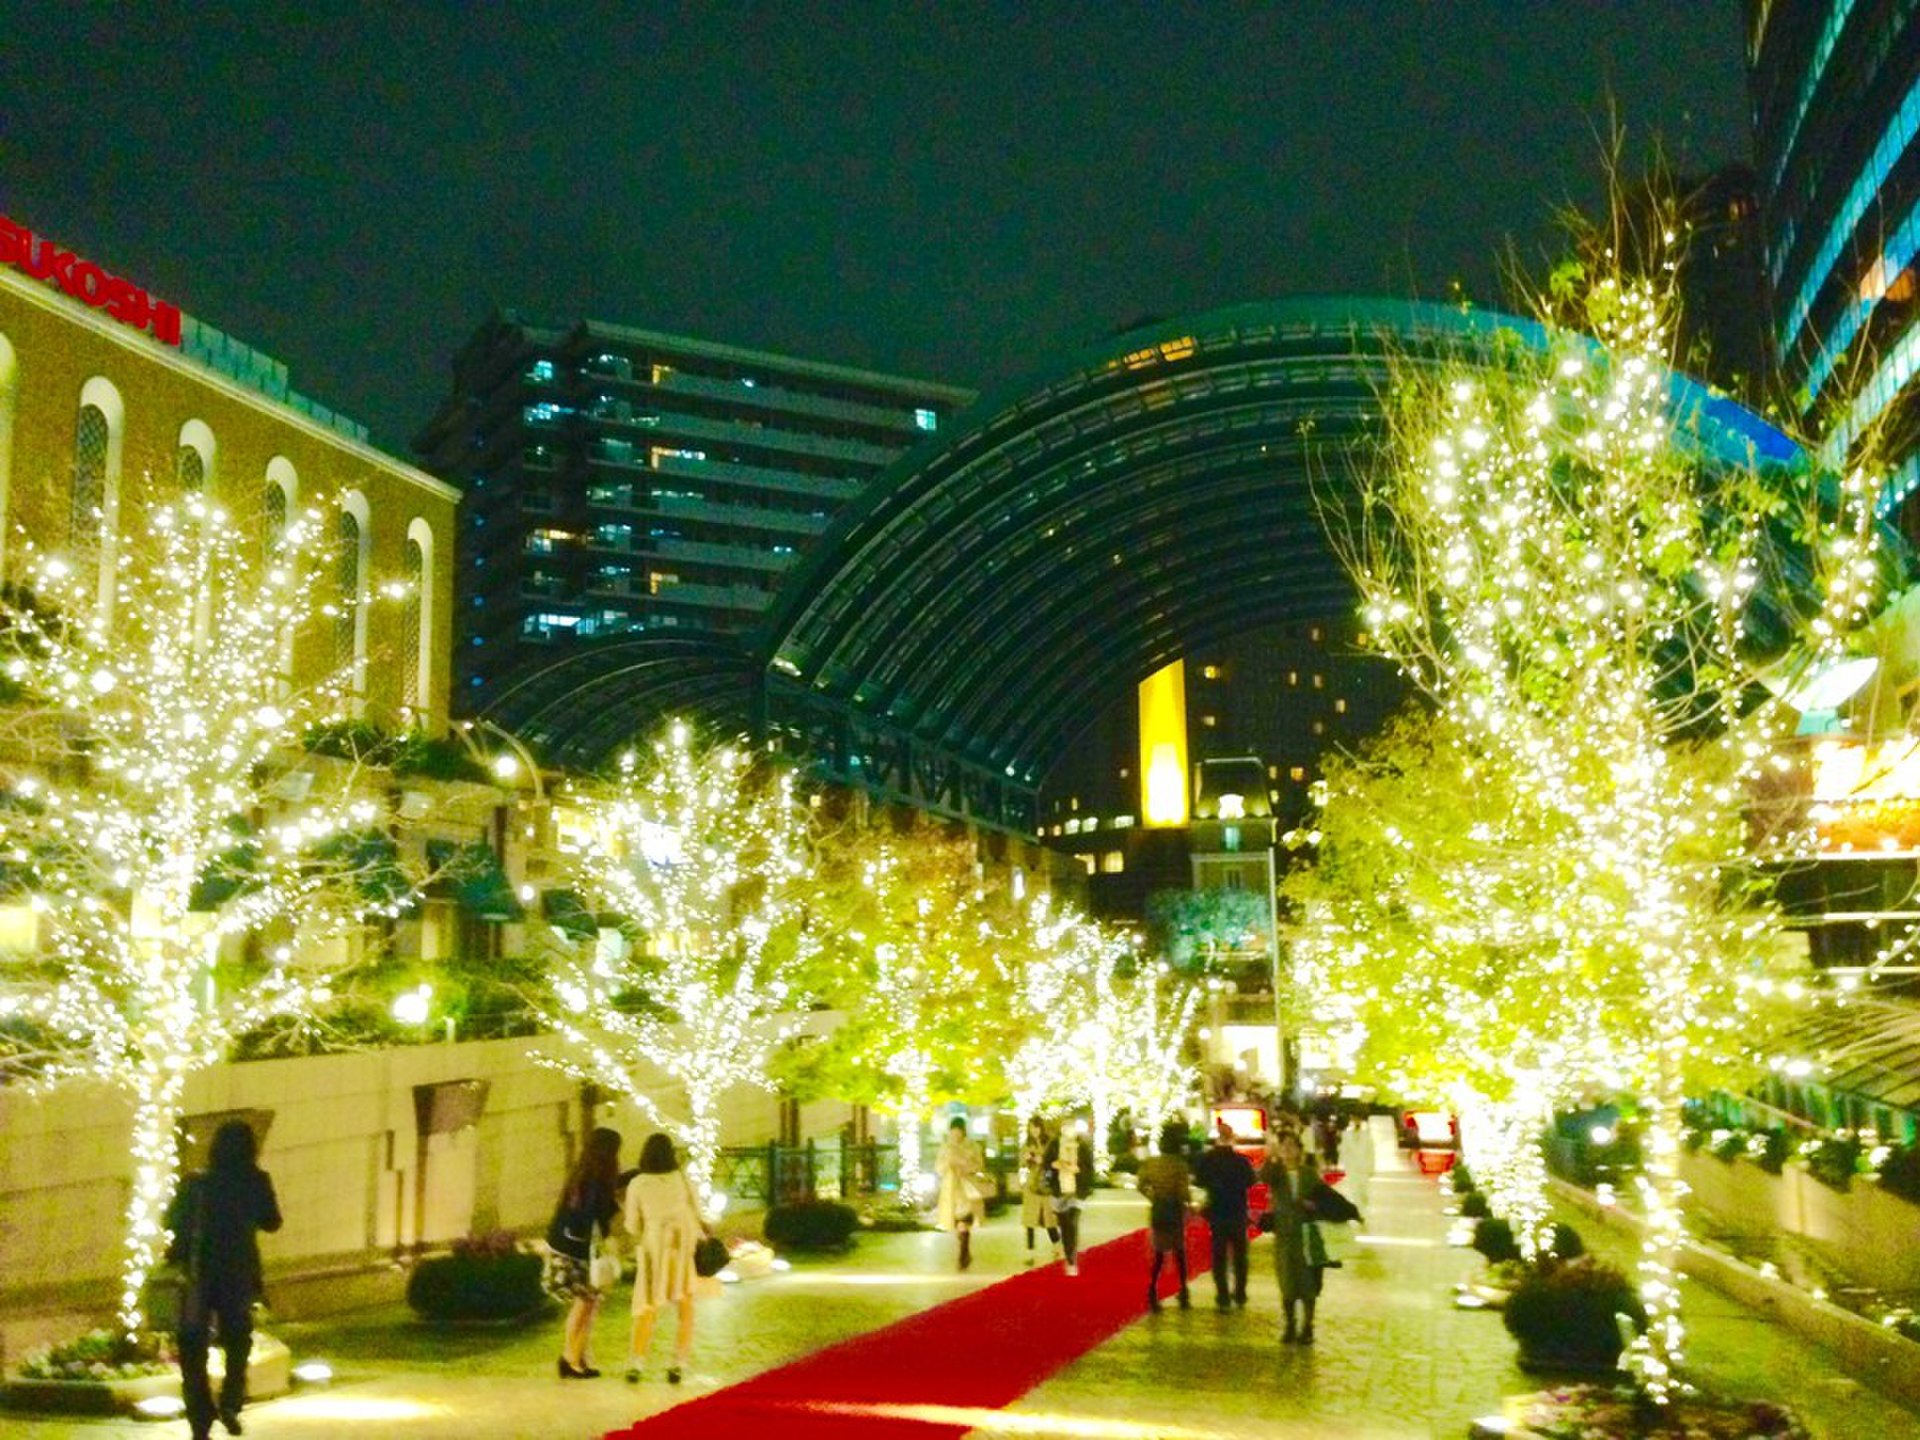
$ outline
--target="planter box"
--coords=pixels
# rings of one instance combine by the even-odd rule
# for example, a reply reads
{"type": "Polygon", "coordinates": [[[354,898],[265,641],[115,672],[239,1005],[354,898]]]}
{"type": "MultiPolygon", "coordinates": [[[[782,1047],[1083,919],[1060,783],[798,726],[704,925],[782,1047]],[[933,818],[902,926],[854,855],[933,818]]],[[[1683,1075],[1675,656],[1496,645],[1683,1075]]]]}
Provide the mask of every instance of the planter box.
{"type": "MultiPolygon", "coordinates": [[[[179,1396],[182,1383],[177,1369],[160,1374],[120,1380],[43,1380],[13,1379],[0,1386],[0,1398],[8,1409],[51,1413],[107,1415],[131,1413],[139,1401],[159,1396],[179,1396]]],[[[250,1358],[248,1382],[249,1401],[268,1399],[287,1393],[291,1388],[291,1355],[286,1345],[265,1333],[255,1332],[250,1358]]],[[[216,1346],[210,1355],[214,1376],[218,1377],[221,1353],[216,1346]]]]}
{"type": "MultiPolygon", "coordinates": [[[[1632,1440],[1645,1433],[1630,1394],[1607,1386],[1587,1385],[1568,1390],[1553,1390],[1506,1398],[1499,1414],[1471,1422],[1468,1440],[1537,1440],[1553,1427],[1581,1423],[1580,1434],[1605,1435],[1611,1440],[1632,1440]]],[[[1758,1433],[1784,1440],[1806,1440],[1807,1432],[1790,1412],[1776,1406],[1764,1406],[1766,1430],[1757,1430],[1754,1406],[1710,1398],[1677,1401],[1658,1423],[1669,1426],[1677,1419],[1686,1426],[1684,1433],[1705,1440],[1749,1440],[1758,1433]]],[[[1681,1430],[1664,1428],[1658,1433],[1672,1435],[1681,1430]]],[[[1571,1433],[1563,1428],[1553,1433],[1571,1433]]]]}

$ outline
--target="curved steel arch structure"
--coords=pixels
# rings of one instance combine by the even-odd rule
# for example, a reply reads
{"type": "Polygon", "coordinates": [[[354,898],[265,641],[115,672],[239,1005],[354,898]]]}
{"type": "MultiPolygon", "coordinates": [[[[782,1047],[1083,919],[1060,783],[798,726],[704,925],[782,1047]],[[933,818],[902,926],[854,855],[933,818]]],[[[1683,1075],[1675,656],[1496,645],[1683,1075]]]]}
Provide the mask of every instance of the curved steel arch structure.
{"type": "MultiPolygon", "coordinates": [[[[1037,785],[1087,721],[1156,667],[1193,648],[1266,623],[1328,618],[1352,605],[1353,589],[1324,535],[1311,494],[1317,477],[1331,484],[1381,441],[1380,400],[1390,362],[1467,355],[1497,365],[1503,347],[1544,345],[1538,325],[1492,312],[1378,299],[1293,299],[1240,306],[1131,333],[1084,353],[1040,382],[1013,387],[974,406],[956,433],[899,461],[832,529],[791,584],[763,639],[772,709],[828,707],[1025,788],[1037,785]]],[[[1676,413],[1705,454],[1730,463],[1790,463],[1799,453],[1783,435],[1736,405],[1676,378],[1676,413]]]]}
{"type": "MultiPolygon", "coordinates": [[[[1085,724],[1154,669],[1187,651],[1267,623],[1331,618],[1353,604],[1353,589],[1323,533],[1311,492],[1318,481],[1335,484],[1382,439],[1380,400],[1391,364],[1465,355],[1492,366],[1513,349],[1547,343],[1538,325],[1494,312],[1368,298],[1289,299],[1238,306],[1126,333],[977,403],[952,431],[896,461],[837,522],[787,582],[764,628],[740,645],[653,637],[601,645],[524,679],[489,711],[567,763],[593,765],[664,713],[690,713],[786,742],[834,779],[983,824],[1032,833],[1035,788],[1085,724]]],[[[1675,408],[1690,442],[1721,463],[1792,464],[1800,453],[1783,435],[1740,407],[1676,377],[1675,408]]]]}

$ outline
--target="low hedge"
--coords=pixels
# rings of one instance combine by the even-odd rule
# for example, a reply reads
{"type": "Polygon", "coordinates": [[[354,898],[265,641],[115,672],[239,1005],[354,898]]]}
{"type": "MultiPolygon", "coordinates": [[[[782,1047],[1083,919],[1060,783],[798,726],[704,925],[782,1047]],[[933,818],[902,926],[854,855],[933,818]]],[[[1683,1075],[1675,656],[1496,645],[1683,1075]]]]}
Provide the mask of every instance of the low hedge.
{"type": "Polygon", "coordinates": [[[433,1321],[500,1321],[531,1315],[545,1308],[546,1296],[542,1286],[543,1263],[540,1256],[517,1250],[490,1252],[468,1249],[451,1254],[431,1257],[416,1264],[407,1282],[406,1301],[421,1318],[433,1321]]]}
{"type": "Polygon", "coordinates": [[[782,1248],[803,1251],[829,1251],[847,1248],[860,1217],[851,1206],[832,1200],[810,1200],[775,1206],[765,1214],[764,1237],[769,1244],[782,1248]]]}
{"type": "Polygon", "coordinates": [[[1496,1217],[1483,1217],[1475,1223],[1471,1247],[1491,1264],[1522,1258],[1510,1221],[1496,1217]]]}
{"type": "Polygon", "coordinates": [[[1490,1204],[1485,1195],[1477,1191],[1469,1190],[1462,1195],[1459,1206],[1459,1213],[1466,1218],[1479,1219],[1491,1215],[1490,1204]]]}

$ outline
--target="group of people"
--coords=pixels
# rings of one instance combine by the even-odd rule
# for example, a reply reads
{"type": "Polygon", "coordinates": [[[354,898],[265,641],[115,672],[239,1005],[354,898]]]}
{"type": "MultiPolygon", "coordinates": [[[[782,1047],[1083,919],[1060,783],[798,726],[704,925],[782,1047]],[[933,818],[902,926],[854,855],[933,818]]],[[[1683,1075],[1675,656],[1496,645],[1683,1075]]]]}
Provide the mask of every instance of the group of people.
{"type": "Polygon", "coordinates": [[[695,1313],[696,1281],[695,1251],[702,1237],[712,1234],[670,1137],[656,1132],[643,1143],[636,1169],[621,1172],[619,1161],[620,1133],[604,1127],[593,1130],[568,1176],[547,1234],[548,1254],[544,1278],[546,1292],[568,1306],[557,1373],[562,1380],[593,1379],[602,1374],[590,1360],[591,1335],[599,1304],[621,1273],[612,1228],[617,1215],[622,1221],[634,1264],[631,1332],[626,1380],[639,1383],[660,1310],[669,1304],[678,1308],[674,1358],[664,1375],[669,1384],[679,1384],[691,1354],[695,1313]]]}
{"type": "MultiPolygon", "coordinates": [[[[1083,1123],[1074,1119],[1057,1131],[1043,1118],[1035,1115],[1028,1121],[1021,1151],[1021,1195],[1028,1267],[1034,1263],[1038,1232],[1045,1231],[1068,1276],[1078,1276],[1080,1210],[1093,1188],[1095,1174],[1093,1149],[1083,1123]]],[[[972,1231],[985,1220],[985,1203],[995,1187],[987,1176],[984,1152],[970,1136],[965,1119],[957,1116],[951,1121],[936,1161],[938,1226],[956,1236],[958,1269],[970,1268],[972,1231]]]]}
{"type": "MultiPolygon", "coordinates": [[[[1179,1277],[1178,1305],[1191,1307],[1185,1229],[1194,1185],[1206,1196],[1200,1212],[1208,1222],[1216,1306],[1223,1310],[1246,1306],[1250,1232],[1255,1222],[1248,1201],[1257,1182],[1268,1186],[1268,1209],[1257,1219],[1260,1230],[1271,1231],[1284,1320],[1282,1344],[1313,1344],[1316,1309],[1326,1269],[1339,1267],[1326,1251],[1321,1224],[1356,1222],[1362,1218],[1357,1206],[1326,1181],[1299,1132],[1290,1128],[1268,1133],[1260,1168],[1234,1149],[1232,1131],[1219,1125],[1207,1150],[1190,1167],[1185,1157],[1189,1136],[1184,1122],[1169,1122],[1159,1135],[1159,1154],[1141,1162],[1136,1183],[1148,1200],[1152,1246],[1147,1301],[1151,1311],[1161,1309],[1160,1278],[1169,1260],[1179,1277]]],[[[1326,1154],[1326,1137],[1318,1137],[1326,1154]]]]}
{"type": "MultiPolygon", "coordinates": [[[[1301,1132],[1289,1126],[1269,1133],[1259,1168],[1234,1148],[1232,1132],[1222,1124],[1201,1156],[1188,1163],[1188,1125],[1175,1119],[1159,1131],[1157,1153],[1140,1161],[1135,1184],[1147,1201],[1151,1249],[1147,1302],[1150,1310],[1161,1310],[1161,1276],[1170,1264],[1179,1281],[1176,1299],[1181,1308],[1191,1308],[1186,1231],[1196,1185],[1205,1197],[1197,1209],[1209,1224],[1215,1303],[1220,1310],[1246,1307],[1251,1234],[1254,1226],[1271,1232],[1284,1317],[1283,1344],[1311,1344],[1325,1269],[1339,1267],[1327,1254],[1320,1225],[1359,1221],[1359,1208],[1325,1179],[1301,1132]],[[1257,1183],[1267,1186],[1268,1207],[1259,1217],[1252,1216],[1250,1201],[1257,1183]]],[[[1058,1132],[1041,1116],[1028,1120],[1021,1149],[1021,1201],[1027,1265],[1034,1265],[1038,1236],[1044,1231],[1069,1276],[1078,1275],[1079,1212],[1094,1183],[1094,1155],[1082,1121],[1070,1121],[1058,1132]]],[[[937,1158],[939,1226],[956,1236],[958,1269],[970,1267],[972,1230],[984,1221],[986,1199],[992,1191],[981,1147],[970,1135],[964,1118],[953,1119],[937,1158]]],[[[1313,1146],[1331,1165],[1337,1163],[1340,1135],[1337,1121],[1314,1127],[1313,1146]]]]}

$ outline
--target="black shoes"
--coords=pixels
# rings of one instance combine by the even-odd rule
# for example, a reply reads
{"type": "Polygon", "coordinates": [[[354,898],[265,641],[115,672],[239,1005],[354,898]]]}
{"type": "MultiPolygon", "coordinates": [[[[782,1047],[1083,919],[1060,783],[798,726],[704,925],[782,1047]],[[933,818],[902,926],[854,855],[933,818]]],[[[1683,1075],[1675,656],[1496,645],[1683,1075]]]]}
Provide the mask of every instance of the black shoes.
{"type": "Polygon", "coordinates": [[[678,1385],[682,1379],[682,1369],[676,1365],[666,1370],[666,1380],[671,1385],[678,1385]]]}
{"type": "MultiPolygon", "coordinates": [[[[561,1380],[599,1378],[601,1372],[589,1366],[575,1368],[564,1356],[558,1360],[558,1375],[561,1380]]],[[[233,1433],[238,1433],[237,1428],[233,1433]]]]}
{"type": "Polygon", "coordinates": [[[1178,1298],[1179,1307],[1183,1310],[1187,1310],[1191,1308],[1190,1292],[1184,1287],[1179,1291],[1178,1298]]]}
{"type": "Polygon", "coordinates": [[[219,1417],[222,1424],[230,1435],[238,1436],[244,1433],[238,1410],[234,1409],[223,1409],[220,1413],[219,1417]]]}

